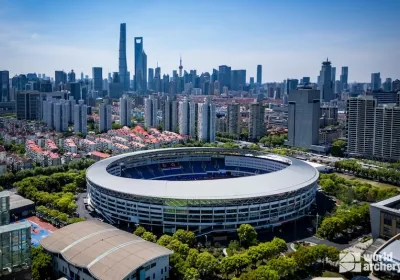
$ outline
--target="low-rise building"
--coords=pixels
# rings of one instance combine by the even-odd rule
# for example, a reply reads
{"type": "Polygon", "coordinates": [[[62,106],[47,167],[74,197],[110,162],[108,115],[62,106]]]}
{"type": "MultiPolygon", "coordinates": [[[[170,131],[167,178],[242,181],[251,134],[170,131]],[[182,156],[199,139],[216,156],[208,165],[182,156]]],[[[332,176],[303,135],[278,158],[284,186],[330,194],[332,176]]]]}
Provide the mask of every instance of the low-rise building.
{"type": "Polygon", "coordinates": [[[73,140],[69,138],[68,138],[63,141],[63,146],[64,150],[66,150],[68,152],[72,153],[76,153],[78,152],[77,147],[77,146],[73,140]]]}
{"type": "Polygon", "coordinates": [[[111,156],[108,154],[96,151],[90,153],[90,158],[96,161],[97,161],[108,158],[109,157],[111,156]]]}
{"type": "Polygon", "coordinates": [[[41,240],[40,245],[52,256],[53,262],[53,270],[58,277],[65,277],[69,279],[83,279],[87,280],[102,279],[115,279],[146,280],[151,279],[164,280],[169,279],[169,257],[173,252],[161,246],[151,242],[146,241],[130,233],[118,229],[108,224],[95,220],[90,220],[69,225],[58,230],[41,240]]]}
{"type": "Polygon", "coordinates": [[[94,142],[87,139],[82,139],[80,142],[80,146],[82,151],[89,152],[96,151],[97,147],[97,143],[94,142]]]}
{"type": "Polygon", "coordinates": [[[374,240],[378,238],[389,239],[396,235],[400,234],[400,195],[393,197],[376,203],[370,204],[370,216],[371,222],[372,236],[374,240]]]}

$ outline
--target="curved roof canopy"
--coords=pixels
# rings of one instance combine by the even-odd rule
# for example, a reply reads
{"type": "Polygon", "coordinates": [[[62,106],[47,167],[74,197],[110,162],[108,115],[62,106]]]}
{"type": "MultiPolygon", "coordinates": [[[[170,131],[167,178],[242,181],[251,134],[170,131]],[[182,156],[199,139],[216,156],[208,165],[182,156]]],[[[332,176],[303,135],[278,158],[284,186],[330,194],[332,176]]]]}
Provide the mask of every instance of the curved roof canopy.
{"type": "Polygon", "coordinates": [[[122,279],[141,266],[154,259],[172,254],[173,252],[159,245],[144,240],[134,235],[116,228],[108,224],[95,220],[90,220],[69,225],[58,230],[41,240],[40,243],[44,249],[52,253],[61,254],[65,260],[76,267],[85,268],[97,279],[122,279]]]}
{"type": "Polygon", "coordinates": [[[290,164],[284,169],[270,173],[244,177],[214,180],[182,181],[152,180],[125,178],[112,175],[106,171],[108,166],[122,163],[130,158],[134,157],[183,155],[185,154],[205,152],[210,153],[214,152],[219,154],[234,155],[233,153],[249,156],[250,151],[224,149],[218,148],[169,148],[128,153],[112,157],[98,162],[89,167],[86,174],[87,179],[91,182],[103,188],[118,192],[137,196],[174,199],[198,200],[254,198],[274,195],[297,190],[308,186],[318,180],[319,173],[315,168],[304,162],[297,159],[258,153],[257,157],[266,158],[266,160],[290,164]]]}

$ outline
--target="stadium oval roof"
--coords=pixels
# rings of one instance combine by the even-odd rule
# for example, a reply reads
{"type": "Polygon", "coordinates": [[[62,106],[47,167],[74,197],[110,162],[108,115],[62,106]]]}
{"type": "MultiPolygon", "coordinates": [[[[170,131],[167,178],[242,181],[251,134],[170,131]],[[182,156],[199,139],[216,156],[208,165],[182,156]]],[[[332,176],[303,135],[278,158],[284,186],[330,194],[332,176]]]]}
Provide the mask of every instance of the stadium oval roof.
{"type": "Polygon", "coordinates": [[[297,190],[308,186],[318,180],[319,172],[313,167],[303,161],[291,158],[269,154],[257,155],[272,161],[277,161],[291,163],[287,167],[281,170],[265,174],[243,177],[213,180],[185,181],[177,181],[134,179],[121,177],[110,174],[106,169],[112,164],[121,161],[125,158],[137,156],[150,155],[171,154],[176,153],[181,154],[185,152],[199,152],[203,151],[212,152],[225,152],[228,154],[235,151],[244,155],[250,151],[225,149],[219,148],[210,148],[173,148],[139,151],[111,157],[100,161],[94,164],[87,169],[86,177],[92,183],[109,190],[136,196],[172,199],[199,200],[212,200],[250,198],[269,196],[297,190]]]}
{"type": "Polygon", "coordinates": [[[108,224],[95,220],[90,220],[69,225],[58,230],[41,240],[40,244],[46,250],[55,254],[61,254],[65,260],[74,266],[87,269],[93,275],[95,279],[123,279],[133,271],[145,264],[160,257],[172,254],[173,252],[163,247],[151,242],[146,241],[130,233],[118,229],[108,224]]]}

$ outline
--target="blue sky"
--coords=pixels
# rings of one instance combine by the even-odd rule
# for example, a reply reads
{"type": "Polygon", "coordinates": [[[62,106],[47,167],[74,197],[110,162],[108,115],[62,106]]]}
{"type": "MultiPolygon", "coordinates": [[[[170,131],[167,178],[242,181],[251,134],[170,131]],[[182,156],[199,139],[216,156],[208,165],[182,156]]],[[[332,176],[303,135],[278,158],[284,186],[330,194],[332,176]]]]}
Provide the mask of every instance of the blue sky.
{"type": "MultiPolygon", "coordinates": [[[[167,1],[149,0],[113,1],[76,0],[62,1],[0,0],[0,68],[9,70],[11,74],[33,72],[54,76],[54,70],[71,70],[91,75],[91,66],[103,66],[103,73],[118,71],[119,24],[124,21],[127,25],[127,47],[128,69],[133,74],[134,64],[133,37],[144,36],[144,48],[148,57],[148,67],[156,67],[157,60],[163,72],[170,73],[179,66],[179,54],[182,53],[184,69],[197,69],[198,73],[209,71],[221,64],[231,65],[233,69],[247,69],[247,79],[256,74],[256,64],[263,64],[263,81],[281,81],[286,78],[299,78],[309,76],[315,80],[323,60],[329,57],[335,67],[349,66],[349,81],[369,81],[371,72],[381,72],[381,77],[400,78],[400,39],[398,35],[400,24],[400,0],[389,0],[373,1],[367,0],[335,1],[291,0],[281,1],[261,0],[167,1]]],[[[337,79],[341,72],[337,68],[337,79]]]]}

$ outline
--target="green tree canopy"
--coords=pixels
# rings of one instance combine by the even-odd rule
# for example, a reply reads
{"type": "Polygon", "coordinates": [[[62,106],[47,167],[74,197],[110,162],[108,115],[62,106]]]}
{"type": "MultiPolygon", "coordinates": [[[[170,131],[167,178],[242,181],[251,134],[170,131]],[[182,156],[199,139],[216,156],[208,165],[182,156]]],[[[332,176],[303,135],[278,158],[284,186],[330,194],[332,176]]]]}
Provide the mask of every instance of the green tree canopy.
{"type": "Polygon", "coordinates": [[[251,225],[247,224],[242,224],[237,230],[240,242],[244,245],[247,246],[253,245],[257,243],[257,233],[253,227],[251,225]]]}

